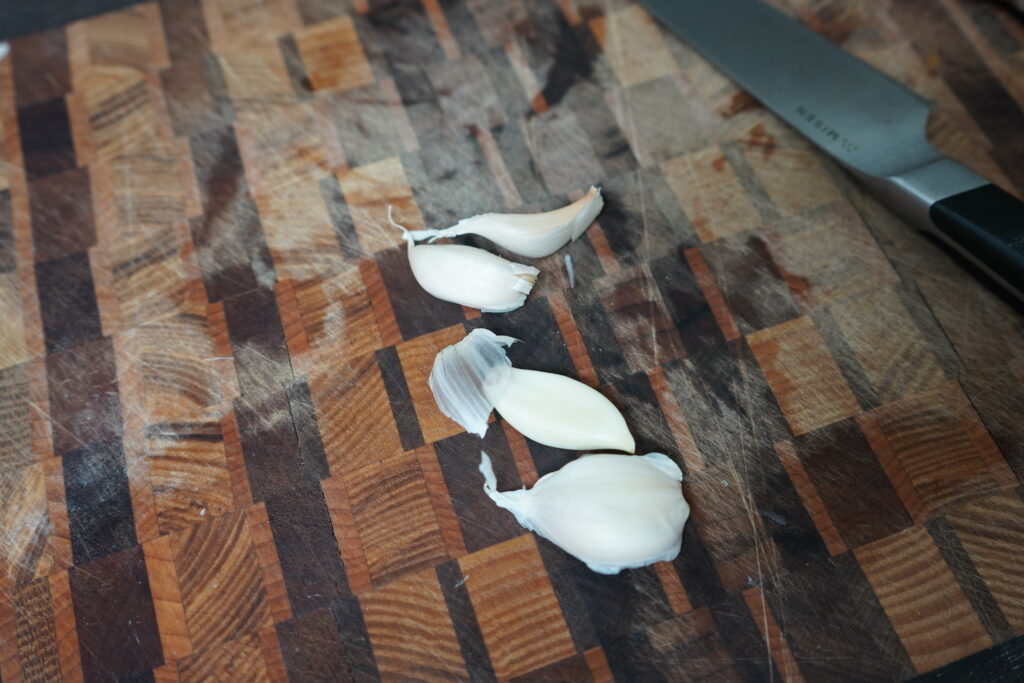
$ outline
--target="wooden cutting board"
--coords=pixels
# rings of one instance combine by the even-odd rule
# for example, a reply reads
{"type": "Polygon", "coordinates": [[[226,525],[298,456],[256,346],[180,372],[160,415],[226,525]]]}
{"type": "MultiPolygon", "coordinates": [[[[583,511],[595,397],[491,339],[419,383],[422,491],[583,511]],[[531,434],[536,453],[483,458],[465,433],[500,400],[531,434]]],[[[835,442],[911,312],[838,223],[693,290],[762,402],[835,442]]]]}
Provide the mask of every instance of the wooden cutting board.
{"type": "MultiPolygon", "coordinates": [[[[631,4],[614,0],[422,0],[173,0],[151,3],[15,40],[0,69],[0,590],[1,680],[328,680],[394,678],[593,680],[722,679],[897,680],[938,669],[942,681],[1012,669],[1024,653],[1024,319],[941,251],[880,208],[839,170],[631,4]],[[439,414],[425,382],[435,353],[479,325],[523,340],[510,351],[517,366],[565,373],[601,389],[625,411],[642,452],[664,451],[682,466],[693,514],[677,561],[603,577],[518,526],[484,497],[477,467],[481,444],[494,459],[502,488],[529,485],[576,455],[531,443],[496,419],[482,444],[439,414]],[[506,315],[484,315],[430,298],[413,281],[398,234],[384,221],[387,204],[409,228],[442,227],[476,212],[545,210],[570,201],[594,182],[603,186],[607,207],[583,238],[570,246],[577,286],[570,288],[560,253],[534,263],[544,272],[524,308],[506,315]]],[[[1024,191],[1024,25],[1002,7],[974,0],[775,0],[776,4],[939,103],[931,129],[938,146],[1014,192],[1024,191]]]]}

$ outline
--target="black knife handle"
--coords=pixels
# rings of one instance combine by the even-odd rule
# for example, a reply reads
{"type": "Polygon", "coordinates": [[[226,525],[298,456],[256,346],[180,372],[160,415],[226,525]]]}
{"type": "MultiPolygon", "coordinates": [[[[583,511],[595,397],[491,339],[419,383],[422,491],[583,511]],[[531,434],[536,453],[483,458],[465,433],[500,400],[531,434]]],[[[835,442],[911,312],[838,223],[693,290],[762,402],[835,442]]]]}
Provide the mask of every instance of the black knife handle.
{"type": "Polygon", "coordinates": [[[948,197],[932,204],[929,211],[930,218],[942,237],[991,274],[1019,298],[1024,300],[1024,203],[993,184],[988,184],[948,197]]]}

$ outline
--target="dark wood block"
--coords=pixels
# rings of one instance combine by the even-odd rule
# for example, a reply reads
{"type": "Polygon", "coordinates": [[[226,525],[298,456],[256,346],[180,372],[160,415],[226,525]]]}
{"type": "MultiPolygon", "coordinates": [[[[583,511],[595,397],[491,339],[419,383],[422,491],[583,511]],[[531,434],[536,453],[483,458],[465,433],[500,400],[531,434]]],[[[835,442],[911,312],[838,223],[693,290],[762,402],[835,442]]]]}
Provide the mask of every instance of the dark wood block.
{"type": "Polygon", "coordinates": [[[88,252],[77,252],[69,255],[38,264],[35,269],[44,338],[48,352],[53,353],[81,344],[98,339],[103,335],[89,261],[88,252]]]}
{"type": "Polygon", "coordinates": [[[90,628],[79,628],[77,634],[83,674],[86,680],[109,680],[142,673],[161,665],[164,660],[145,563],[141,546],[136,546],[68,570],[76,622],[80,625],[89,624],[90,628]]]}
{"type": "Polygon", "coordinates": [[[84,251],[95,244],[96,238],[88,168],[77,168],[37,180],[29,184],[29,190],[35,257],[38,263],[84,251]]]}
{"type": "Polygon", "coordinates": [[[122,443],[120,439],[115,438],[104,441],[95,442],[67,453],[62,459],[72,549],[76,564],[81,564],[133,547],[137,542],[134,518],[122,443]]]}

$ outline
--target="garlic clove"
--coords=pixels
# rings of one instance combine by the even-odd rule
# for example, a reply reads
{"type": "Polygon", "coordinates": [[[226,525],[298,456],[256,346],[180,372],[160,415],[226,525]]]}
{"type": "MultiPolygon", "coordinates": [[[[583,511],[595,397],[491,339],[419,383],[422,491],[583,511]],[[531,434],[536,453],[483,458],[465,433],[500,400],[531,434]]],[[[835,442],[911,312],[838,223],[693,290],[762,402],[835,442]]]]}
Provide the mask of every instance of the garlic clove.
{"type": "Polygon", "coordinates": [[[497,505],[511,512],[522,526],[551,541],[582,561],[593,571],[604,574],[616,574],[622,570],[674,559],[680,551],[683,528],[689,516],[689,507],[681,491],[682,472],[672,460],[659,452],[638,456],[607,454],[586,455],[543,477],[531,488],[500,493],[489,457],[483,452],[480,470],[484,477],[484,490],[497,505]]]}
{"type": "Polygon", "coordinates": [[[554,447],[575,450],[613,449],[632,453],[635,449],[635,442],[623,417],[614,404],[593,388],[573,379],[552,373],[512,368],[508,380],[499,392],[493,384],[484,386],[484,393],[498,412],[511,426],[530,439],[554,447]]]}
{"type": "Polygon", "coordinates": [[[460,342],[442,350],[436,357],[428,382],[441,412],[471,432],[483,438],[487,429],[487,420],[494,407],[483,389],[486,382],[490,391],[501,393],[508,383],[512,366],[503,349],[518,340],[511,337],[496,335],[489,330],[481,328],[472,331],[460,342]]]}
{"type": "Polygon", "coordinates": [[[491,313],[507,312],[521,307],[541,272],[535,267],[512,262],[482,249],[463,245],[417,245],[410,231],[391,220],[391,209],[389,205],[389,220],[402,231],[407,244],[407,253],[413,275],[422,288],[437,298],[491,313]]]}
{"type": "Polygon", "coordinates": [[[492,213],[482,214],[461,220],[455,225],[442,230],[418,230],[411,233],[414,239],[435,239],[470,234],[480,235],[516,254],[530,258],[541,258],[552,254],[570,241],[578,238],[589,226],[603,207],[603,199],[599,188],[593,186],[582,198],[564,207],[548,212],[529,214],[502,214],[492,213]]]}
{"type": "Polygon", "coordinates": [[[444,349],[437,355],[428,383],[442,412],[471,432],[483,437],[490,411],[495,408],[509,424],[534,441],[555,447],[577,450],[610,449],[633,452],[635,443],[623,416],[611,402],[596,390],[574,379],[551,373],[513,368],[503,349],[515,340],[508,337],[500,337],[485,329],[476,329],[460,342],[444,349]]]}

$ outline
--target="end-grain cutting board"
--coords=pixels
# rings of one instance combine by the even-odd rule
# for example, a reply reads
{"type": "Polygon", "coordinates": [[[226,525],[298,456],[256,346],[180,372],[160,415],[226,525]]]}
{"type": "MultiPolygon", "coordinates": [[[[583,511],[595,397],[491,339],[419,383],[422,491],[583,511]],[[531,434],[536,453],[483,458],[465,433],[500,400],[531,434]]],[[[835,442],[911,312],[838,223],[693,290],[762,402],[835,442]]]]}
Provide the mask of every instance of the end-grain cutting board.
{"type": "MultiPolygon", "coordinates": [[[[172,0],[146,4],[12,41],[0,77],[0,679],[13,680],[353,680],[425,678],[582,680],[733,679],[903,679],[945,667],[946,680],[979,671],[1009,671],[1024,649],[1024,339],[1022,318],[936,248],[885,212],[837,169],[629,2],[600,0],[172,0]],[[693,514],[677,561],[602,577],[522,529],[484,497],[477,467],[481,443],[438,413],[425,382],[434,354],[478,325],[523,339],[511,351],[517,366],[562,372],[601,389],[626,412],[642,451],[664,450],[684,468],[693,514]],[[387,204],[409,228],[440,227],[479,211],[535,211],[567,202],[594,182],[603,186],[608,206],[584,238],[570,246],[578,284],[569,288],[560,253],[538,262],[544,273],[524,308],[508,315],[485,315],[431,299],[412,280],[398,232],[386,225],[387,204]]],[[[775,0],[777,4],[940,104],[932,128],[937,145],[1007,188],[1024,189],[1024,27],[1008,10],[976,0],[775,0]]],[[[484,440],[504,489],[531,484],[575,455],[530,443],[497,419],[484,440]]]]}

